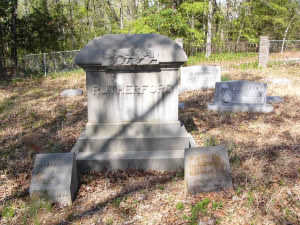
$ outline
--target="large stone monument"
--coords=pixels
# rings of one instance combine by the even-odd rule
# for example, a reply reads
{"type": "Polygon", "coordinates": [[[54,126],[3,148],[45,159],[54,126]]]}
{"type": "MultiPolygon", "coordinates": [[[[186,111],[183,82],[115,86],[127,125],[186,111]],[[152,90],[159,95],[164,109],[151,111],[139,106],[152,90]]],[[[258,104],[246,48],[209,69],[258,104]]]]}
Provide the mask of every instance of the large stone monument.
{"type": "Polygon", "coordinates": [[[273,111],[273,106],[268,104],[267,103],[267,98],[266,94],[267,90],[267,85],[264,83],[248,81],[242,80],[237,81],[217,82],[216,85],[214,97],[214,102],[207,105],[209,110],[218,111],[225,112],[223,111],[234,112],[259,112],[268,113],[273,111]]]}
{"type": "Polygon", "coordinates": [[[215,86],[216,82],[220,82],[221,80],[221,70],[220,66],[204,66],[206,65],[200,66],[199,65],[195,66],[181,67],[181,71],[180,92],[198,90],[210,88],[215,88],[215,86]]]}
{"type": "Polygon", "coordinates": [[[184,149],[190,146],[193,142],[190,136],[178,120],[178,100],[179,68],[187,59],[186,54],[180,46],[170,39],[164,36],[155,34],[138,34],[134,35],[105,35],[89,42],[76,57],[75,62],[86,71],[86,81],[88,97],[88,122],[83,132],[72,150],[77,156],[77,162],[80,170],[89,170],[98,171],[104,169],[122,169],[131,168],[173,171],[184,167],[184,149]]]}

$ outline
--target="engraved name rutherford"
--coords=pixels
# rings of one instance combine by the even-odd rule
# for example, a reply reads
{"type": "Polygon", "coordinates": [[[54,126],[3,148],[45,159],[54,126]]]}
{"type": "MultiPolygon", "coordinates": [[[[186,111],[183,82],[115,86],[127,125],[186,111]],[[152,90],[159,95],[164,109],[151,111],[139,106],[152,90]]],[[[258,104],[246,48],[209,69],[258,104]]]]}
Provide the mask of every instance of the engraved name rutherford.
{"type": "Polygon", "coordinates": [[[172,88],[171,85],[126,85],[122,86],[112,85],[104,86],[94,85],[91,87],[89,92],[94,96],[109,95],[138,95],[149,94],[170,93],[172,88]]]}

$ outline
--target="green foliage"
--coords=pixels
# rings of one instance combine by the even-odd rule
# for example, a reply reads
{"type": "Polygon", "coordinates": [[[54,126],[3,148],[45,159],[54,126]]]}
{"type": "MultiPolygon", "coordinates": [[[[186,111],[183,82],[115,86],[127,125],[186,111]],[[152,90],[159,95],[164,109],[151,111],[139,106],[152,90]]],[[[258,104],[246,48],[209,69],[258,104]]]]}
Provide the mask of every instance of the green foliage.
{"type": "Polygon", "coordinates": [[[3,218],[10,219],[13,217],[14,217],[15,213],[15,209],[14,208],[10,206],[5,206],[7,207],[3,207],[5,208],[3,209],[1,214],[3,218]]]}
{"type": "Polygon", "coordinates": [[[217,202],[213,201],[212,204],[212,209],[215,210],[223,208],[223,204],[220,200],[220,202],[217,202]]]}
{"type": "Polygon", "coordinates": [[[229,81],[232,79],[228,76],[224,75],[222,75],[221,80],[222,82],[229,81]]]}
{"type": "Polygon", "coordinates": [[[40,211],[41,210],[45,210],[49,212],[51,212],[52,208],[52,205],[50,201],[49,201],[45,198],[39,198],[37,197],[33,199],[32,200],[28,205],[25,206],[24,204],[25,210],[25,212],[23,216],[23,220],[24,224],[28,224],[28,220],[32,219],[35,225],[41,224],[38,216],[40,211]]]}
{"type": "Polygon", "coordinates": [[[114,207],[119,208],[121,201],[122,203],[122,198],[120,197],[113,199],[112,203],[114,207]]]}
{"type": "Polygon", "coordinates": [[[216,62],[220,63],[223,62],[234,61],[239,60],[245,58],[252,58],[257,57],[257,53],[250,53],[244,52],[246,53],[223,53],[213,54],[208,58],[206,58],[204,53],[196,55],[197,56],[190,56],[188,59],[187,65],[193,65],[199,63],[212,63],[216,62]]]}
{"type": "Polygon", "coordinates": [[[184,204],[182,202],[178,202],[176,205],[176,209],[181,211],[184,210],[184,204]]]}
{"type": "Polygon", "coordinates": [[[216,146],[220,143],[219,142],[215,136],[209,136],[205,138],[204,146],[207,147],[212,146],[216,146]]]}
{"type": "Polygon", "coordinates": [[[191,211],[191,216],[184,216],[184,219],[189,221],[189,223],[193,225],[196,224],[198,219],[199,213],[206,214],[207,212],[207,207],[210,202],[210,199],[206,198],[203,199],[203,200],[192,206],[191,211]]]}

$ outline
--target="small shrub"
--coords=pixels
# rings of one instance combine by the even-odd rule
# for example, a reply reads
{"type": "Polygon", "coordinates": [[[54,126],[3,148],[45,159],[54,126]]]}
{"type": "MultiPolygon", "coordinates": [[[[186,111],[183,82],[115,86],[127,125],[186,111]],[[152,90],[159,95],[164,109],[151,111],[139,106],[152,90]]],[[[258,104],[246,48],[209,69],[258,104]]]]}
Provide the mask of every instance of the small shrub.
{"type": "Polygon", "coordinates": [[[212,202],[212,207],[214,210],[221,209],[223,206],[222,202],[212,202]]]}
{"type": "Polygon", "coordinates": [[[181,212],[184,208],[184,204],[182,202],[178,202],[176,205],[176,209],[179,210],[181,210],[181,212]]]}
{"type": "Polygon", "coordinates": [[[184,218],[189,221],[191,225],[197,224],[198,217],[200,212],[204,214],[206,214],[207,210],[207,207],[210,202],[210,199],[206,198],[196,204],[192,206],[191,212],[191,216],[190,217],[186,216],[184,218]]]}
{"type": "Polygon", "coordinates": [[[228,76],[222,76],[221,79],[222,82],[229,81],[232,79],[228,76]]]}
{"type": "Polygon", "coordinates": [[[122,202],[122,198],[118,197],[119,198],[115,198],[112,202],[113,206],[117,208],[119,207],[121,202],[122,202]]]}
{"type": "Polygon", "coordinates": [[[5,207],[2,211],[2,214],[1,214],[3,218],[9,219],[13,217],[14,217],[15,213],[15,212],[14,208],[13,208],[9,206],[5,207]]]}
{"type": "Polygon", "coordinates": [[[214,136],[210,136],[206,138],[204,144],[205,147],[213,146],[217,146],[219,143],[216,137],[214,136]]]}

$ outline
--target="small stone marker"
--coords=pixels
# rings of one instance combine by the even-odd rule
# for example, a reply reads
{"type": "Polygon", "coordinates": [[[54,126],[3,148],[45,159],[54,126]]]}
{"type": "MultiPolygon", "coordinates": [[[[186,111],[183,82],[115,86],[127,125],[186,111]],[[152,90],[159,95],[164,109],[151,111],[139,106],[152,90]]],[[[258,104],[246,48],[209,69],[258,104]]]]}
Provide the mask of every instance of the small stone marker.
{"type": "Polygon", "coordinates": [[[83,94],[83,91],[80,89],[67,89],[63,91],[60,93],[61,98],[62,97],[71,97],[78,96],[83,94]]]}
{"type": "Polygon", "coordinates": [[[291,84],[291,80],[290,80],[287,78],[282,78],[278,77],[276,78],[267,78],[266,81],[269,82],[274,85],[289,85],[291,84]]]}
{"type": "Polygon", "coordinates": [[[232,188],[232,181],[228,156],[227,149],[223,146],[214,146],[212,147],[197,147],[186,149],[185,154],[185,181],[187,192],[193,194],[203,192],[218,191],[224,189],[232,188]]]}
{"type": "Polygon", "coordinates": [[[239,81],[217,82],[216,85],[214,97],[214,102],[208,105],[208,110],[218,111],[225,112],[223,111],[234,112],[259,112],[268,113],[273,111],[273,107],[267,103],[266,99],[267,85],[263,83],[258,82],[246,81],[241,80],[239,81]]]}
{"type": "Polygon", "coordinates": [[[71,205],[76,193],[78,185],[77,172],[75,154],[73,153],[53,153],[49,154],[40,154],[36,155],[32,176],[30,188],[29,192],[31,197],[36,196],[45,197],[51,201],[56,202],[62,205],[71,205]]]}
{"type": "Polygon", "coordinates": [[[283,102],[283,98],[282,98],[279,96],[267,96],[267,103],[271,104],[274,103],[279,103],[283,102]]]}
{"type": "Polygon", "coordinates": [[[180,92],[198,90],[210,88],[215,88],[215,86],[216,82],[220,82],[221,80],[221,70],[220,66],[189,66],[187,67],[181,67],[181,75],[180,92]]]}
{"type": "Polygon", "coordinates": [[[185,106],[184,102],[179,102],[178,106],[180,110],[181,108],[182,110],[186,107],[185,106]]]}

